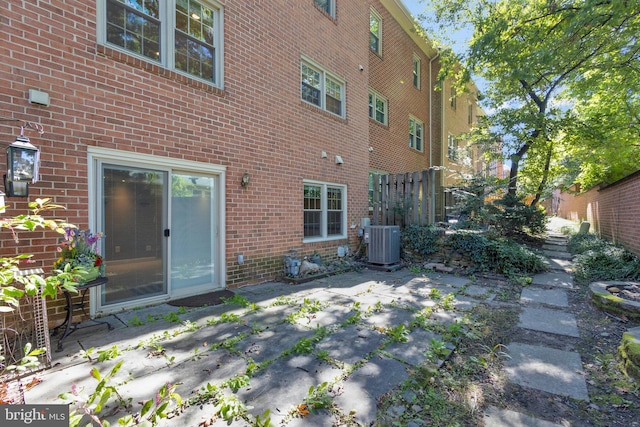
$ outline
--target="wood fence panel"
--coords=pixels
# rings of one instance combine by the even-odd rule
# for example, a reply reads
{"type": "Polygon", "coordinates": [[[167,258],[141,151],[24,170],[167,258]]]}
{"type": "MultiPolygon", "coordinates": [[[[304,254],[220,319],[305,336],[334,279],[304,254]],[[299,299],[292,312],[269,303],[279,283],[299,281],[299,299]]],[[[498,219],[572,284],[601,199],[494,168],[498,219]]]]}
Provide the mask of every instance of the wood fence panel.
{"type": "Polygon", "coordinates": [[[431,168],[427,170],[391,175],[373,175],[374,182],[372,200],[373,208],[371,221],[372,225],[399,225],[403,227],[410,224],[427,225],[435,222],[435,169],[431,168]]]}

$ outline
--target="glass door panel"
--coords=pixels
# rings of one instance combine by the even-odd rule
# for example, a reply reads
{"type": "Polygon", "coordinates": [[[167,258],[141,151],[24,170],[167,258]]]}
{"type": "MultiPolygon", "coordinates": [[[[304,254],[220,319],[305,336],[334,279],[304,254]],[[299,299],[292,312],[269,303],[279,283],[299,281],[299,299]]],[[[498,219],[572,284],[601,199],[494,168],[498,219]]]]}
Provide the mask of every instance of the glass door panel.
{"type": "Polygon", "coordinates": [[[103,306],[167,294],[167,281],[165,275],[164,259],[166,251],[166,238],[163,233],[166,228],[167,195],[167,172],[141,168],[102,164],[102,195],[103,229],[106,236],[104,241],[105,249],[106,269],[109,280],[108,286],[102,286],[101,305],[103,306]]]}
{"type": "Polygon", "coordinates": [[[216,178],[209,176],[201,176],[190,174],[172,173],[171,198],[171,293],[172,297],[199,293],[203,290],[208,290],[216,288],[215,279],[215,220],[215,201],[214,194],[216,178]]]}

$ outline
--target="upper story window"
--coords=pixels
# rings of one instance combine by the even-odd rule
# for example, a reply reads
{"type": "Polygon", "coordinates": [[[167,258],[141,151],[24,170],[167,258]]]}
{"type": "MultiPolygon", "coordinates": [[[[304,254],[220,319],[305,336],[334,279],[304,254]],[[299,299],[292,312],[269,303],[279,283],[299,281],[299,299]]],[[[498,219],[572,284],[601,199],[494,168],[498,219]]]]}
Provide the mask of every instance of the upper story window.
{"type": "Polygon", "coordinates": [[[384,97],[378,93],[370,89],[369,92],[369,117],[381,123],[382,124],[387,125],[387,120],[388,100],[384,97]]]}
{"type": "Polygon", "coordinates": [[[335,18],[335,0],[314,0],[316,5],[322,10],[329,15],[334,18],[335,18]]]}
{"type": "Polygon", "coordinates": [[[452,135],[448,135],[448,147],[447,156],[450,160],[455,161],[458,159],[458,142],[456,138],[452,135]]]}
{"type": "Polygon", "coordinates": [[[457,92],[455,87],[451,87],[450,92],[450,105],[453,110],[456,110],[457,102],[457,92]]]}
{"type": "Polygon", "coordinates": [[[109,44],[162,66],[222,86],[222,9],[218,4],[208,0],[98,0],[99,10],[106,10],[106,13],[98,13],[99,18],[98,41],[109,44]]]}
{"type": "Polygon", "coordinates": [[[346,238],[346,187],[342,185],[311,181],[305,181],[303,195],[304,237],[304,241],[313,241],[346,238]]]}
{"type": "Polygon", "coordinates": [[[423,151],[423,145],[424,123],[413,117],[409,117],[409,146],[414,149],[421,152],[423,151]]]}
{"type": "Polygon", "coordinates": [[[377,53],[377,54],[381,55],[382,51],[382,17],[373,9],[371,9],[370,14],[370,49],[377,53]]]}
{"type": "Polygon", "coordinates": [[[342,80],[316,65],[307,60],[303,59],[301,62],[301,99],[322,109],[342,117],[344,116],[344,104],[345,84],[342,80]]]}
{"type": "Polygon", "coordinates": [[[416,55],[414,55],[413,58],[413,86],[419,89],[421,88],[421,62],[420,58],[416,55]]]}
{"type": "Polygon", "coordinates": [[[468,124],[473,124],[473,104],[469,103],[468,106],[468,124]]]}

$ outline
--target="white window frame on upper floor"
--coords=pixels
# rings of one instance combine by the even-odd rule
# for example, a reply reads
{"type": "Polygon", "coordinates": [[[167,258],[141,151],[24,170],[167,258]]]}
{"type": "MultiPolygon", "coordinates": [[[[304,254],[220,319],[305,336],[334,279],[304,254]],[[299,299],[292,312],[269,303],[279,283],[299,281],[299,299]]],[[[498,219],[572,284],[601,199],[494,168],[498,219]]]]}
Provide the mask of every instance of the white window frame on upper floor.
{"type": "Polygon", "coordinates": [[[344,80],[303,55],[300,64],[300,97],[302,101],[315,106],[323,110],[345,119],[346,111],[346,84],[344,80]],[[340,112],[334,111],[328,107],[327,98],[340,101],[340,112]],[[335,98],[336,88],[340,88],[340,98],[335,98]],[[317,91],[317,100],[315,100],[310,91],[317,91]]]}
{"type": "Polygon", "coordinates": [[[374,8],[370,8],[370,49],[374,52],[381,56],[382,56],[382,17],[374,8]],[[373,24],[376,21],[378,25],[378,30],[376,35],[372,30],[373,24]],[[373,48],[373,42],[375,36],[377,43],[377,48],[373,48]]]}
{"type": "Polygon", "coordinates": [[[380,94],[374,90],[370,88],[369,91],[369,117],[374,120],[384,125],[388,125],[388,113],[389,109],[388,104],[388,99],[380,94]],[[382,104],[384,107],[384,111],[379,113],[378,104],[382,104]],[[378,113],[383,114],[383,121],[379,120],[378,113]]]}
{"type": "Polygon", "coordinates": [[[424,138],[425,130],[424,123],[420,120],[413,116],[409,116],[409,147],[415,150],[420,152],[424,152],[424,138]],[[417,130],[420,129],[420,137],[418,140],[417,130]],[[417,147],[417,141],[419,141],[419,147],[417,147]],[[414,131],[412,134],[412,123],[414,131]]]}
{"type": "MultiPolygon", "coordinates": [[[[303,182],[303,199],[306,195],[304,188],[308,186],[312,187],[316,187],[320,189],[319,202],[319,207],[312,208],[303,201],[303,212],[316,212],[319,216],[319,235],[304,237],[305,232],[303,231],[303,243],[347,239],[347,185],[305,179],[303,182]],[[329,212],[339,212],[341,228],[339,233],[329,234],[328,230],[329,212]],[[339,190],[341,194],[340,210],[330,209],[328,196],[329,190],[339,190]]],[[[306,228],[307,224],[306,221],[303,217],[303,223],[306,228]]]]}
{"type": "Polygon", "coordinates": [[[453,135],[452,134],[448,134],[447,147],[447,158],[451,161],[455,162],[458,160],[459,154],[459,147],[457,138],[453,135]]]}
{"type": "MultiPolygon", "coordinates": [[[[222,89],[224,85],[224,42],[224,10],[222,4],[214,0],[162,0],[158,2],[159,8],[156,12],[157,16],[152,13],[141,8],[136,9],[123,0],[97,0],[97,40],[99,44],[121,51],[145,61],[207,83],[222,89]],[[150,38],[151,49],[158,47],[156,58],[144,54],[109,41],[108,31],[110,25],[117,25],[116,22],[109,23],[107,8],[109,4],[117,8],[121,8],[127,13],[151,25],[158,25],[159,29],[157,34],[158,42],[150,38]],[[199,49],[192,50],[185,48],[187,54],[197,51],[204,52],[212,52],[212,70],[210,79],[194,73],[181,69],[176,60],[176,40],[181,40],[192,46],[198,45],[199,49]],[[207,10],[202,15],[207,15],[210,10],[211,27],[192,10],[189,10],[190,16],[186,22],[188,34],[177,27],[176,10],[177,5],[186,3],[188,7],[202,6],[207,10]],[[207,42],[208,36],[212,36],[212,43],[207,42]]],[[[208,70],[207,63],[202,62],[203,66],[202,70],[208,70]]],[[[122,28],[126,32],[128,28],[122,28]]],[[[188,68],[192,65],[184,65],[188,68]]]]}
{"type": "Polygon", "coordinates": [[[413,56],[412,74],[413,76],[413,84],[417,89],[421,89],[421,60],[419,56],[415,54],[413,56]]]}
{"type": "Polygon", "coordinates": [[[336,0],[314,0],[314,1],[318,8],[322,10],[328,15],[335,19],[336,15],[336,0]]]}

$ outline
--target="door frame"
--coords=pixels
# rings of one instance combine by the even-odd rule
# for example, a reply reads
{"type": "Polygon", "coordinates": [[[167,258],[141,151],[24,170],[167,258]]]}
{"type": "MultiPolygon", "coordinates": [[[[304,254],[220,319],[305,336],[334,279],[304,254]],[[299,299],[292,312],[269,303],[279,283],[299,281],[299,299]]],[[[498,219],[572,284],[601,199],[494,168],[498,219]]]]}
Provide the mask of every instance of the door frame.
{"type": "MultiPolygon", "coordinates": [[[[99,161],[112,163],[118,165],[164,170],[169,171],[168,185],[171,186],[171,172],[191,172],[216,176],[219,184],[214,188],[216,225],[215,240],[217,245],[214,262],[216,266],[214,282],[219,285],[217,289],[226,288],[226,243],[225,192],[226,166],[212,164],[132,152],[90,146],[88,150],[88,201],[89,229],[102,232],[97,228],[100,202],[98,198],[100,181],[97,176],[99,171],[99,161]]],[[[163,296],[131,301],[106,307],[99,306],[101,288],[97,287],[90,289],[90,312],[92,316],[103,313],[107,314],[138,306],[141,301],[150,304],[159,303],[171,299],[171,276],[167,274],[168,295],[163,296]]],[[[171,257],[169,240],[167,247],[165,268],[169,267],[171,257]]],[[[171,201],[168,200],[167,224],[171,224],[171,201]]]]}

